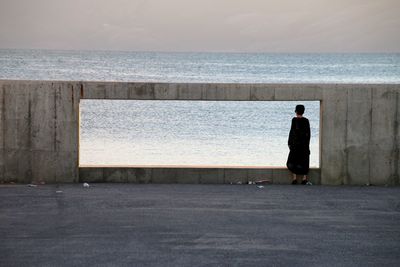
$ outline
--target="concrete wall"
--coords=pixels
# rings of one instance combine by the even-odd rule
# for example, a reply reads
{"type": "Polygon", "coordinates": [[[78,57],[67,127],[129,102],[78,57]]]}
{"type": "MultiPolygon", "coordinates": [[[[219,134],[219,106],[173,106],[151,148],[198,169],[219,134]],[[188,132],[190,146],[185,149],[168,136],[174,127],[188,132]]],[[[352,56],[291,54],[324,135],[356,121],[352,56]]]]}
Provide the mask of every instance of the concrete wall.
{"type": "Polygon", "coordinates": [[[267,178],[276,183],[289,183],[290,177],[286,169],[245,169],[241,168],[213,169],[189,168],[78,168],[78,141],[79,99],[140,99],[163,100],[219,100],[286,101],[321,100],[321,169],[311,170],[310,177],[316,184],[387,184],[392,185],[399,184],[399,157],[400,85],[344,84],[199,84],[96,82],[11,81],[1,80],[0,88],[0,181],[29,182],[33,181],[60,182],[97,181],[166,183],[171,182],[198,183],[227,183],[240,181],[244,182],[258,178],[267,178]]]}
{"type": "Polygon", "coordinates": [[[10,181],[27,183],[32,181],[59,182],[71,182],[78,181],[78,129],[79,85],[67,82],[51,83],[53,82],[0,81],[0,106],[1,114],[0,132],[1,136],[0,171],[0,180],[6,182],[10,181]]]}

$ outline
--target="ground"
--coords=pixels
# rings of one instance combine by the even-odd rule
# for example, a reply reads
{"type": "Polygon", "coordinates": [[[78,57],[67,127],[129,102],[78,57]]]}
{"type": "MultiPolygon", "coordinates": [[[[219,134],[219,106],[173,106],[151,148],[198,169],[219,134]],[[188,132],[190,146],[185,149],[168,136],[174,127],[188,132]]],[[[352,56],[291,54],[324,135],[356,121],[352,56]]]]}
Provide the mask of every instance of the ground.
{"type": "Polygon", "coordinates": [[[372,187],[277,185],[265,185],[263,189],[253,185],[183,185],[91,184],[88,189],[79,184],[69,185],[39,185],[35,187],[24,185],[0,185],[0,266],[380,266],[400,266],[400,187],[372,187]]]}

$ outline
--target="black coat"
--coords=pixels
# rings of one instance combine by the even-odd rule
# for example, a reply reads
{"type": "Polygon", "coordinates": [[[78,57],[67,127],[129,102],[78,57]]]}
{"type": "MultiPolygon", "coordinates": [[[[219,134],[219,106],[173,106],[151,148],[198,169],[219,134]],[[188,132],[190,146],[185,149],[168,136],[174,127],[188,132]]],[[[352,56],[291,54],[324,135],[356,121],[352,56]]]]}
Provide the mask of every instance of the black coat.
{"type": "Polygon", "coordinates": [[[296,117],[292,119],[291,129],[289,134],[288,143],[290,151],[287,162],[287,168],[292,172],[299,175],[304,175],[308,174],[309,168],[309,157],[310,153],[309,146],[311,133],[308,119],[303,117],[299,118],[296,117]]]}

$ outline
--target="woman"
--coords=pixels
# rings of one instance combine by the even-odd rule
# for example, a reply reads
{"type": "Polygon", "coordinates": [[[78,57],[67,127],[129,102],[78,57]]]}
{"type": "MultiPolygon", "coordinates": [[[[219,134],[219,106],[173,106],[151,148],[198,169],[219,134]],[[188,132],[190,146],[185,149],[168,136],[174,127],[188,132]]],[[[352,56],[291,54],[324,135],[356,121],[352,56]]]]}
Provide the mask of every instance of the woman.
{"type": "Polygon", "coordinates": [[[308,184],[307,176],[309,169],[309,160],[310,152],[309,148],[310,138],[310,127],[308,119],[303,116],[305,109],[304,105],[297,105],[295,110],[296,116],[292,119],[291,128],[289,135],[288,143],[290,151],[287,162],[287,168],[293,173],[293,177],[292,184],[297,184],[297,175],[301,175],[303,176],[301,184],[308,184]]]}

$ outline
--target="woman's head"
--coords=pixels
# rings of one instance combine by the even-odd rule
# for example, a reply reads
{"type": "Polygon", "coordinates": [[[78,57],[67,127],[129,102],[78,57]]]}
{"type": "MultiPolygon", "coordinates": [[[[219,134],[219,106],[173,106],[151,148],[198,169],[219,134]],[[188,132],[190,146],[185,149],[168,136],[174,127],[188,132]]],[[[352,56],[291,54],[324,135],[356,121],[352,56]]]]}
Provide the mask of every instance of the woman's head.
{"type": "Polygon", "coordinates": [[[296,114],[299,115],[303,115],[305,110],[305,109],[304,105],[297,105],[295,109],[296,114]]]}

